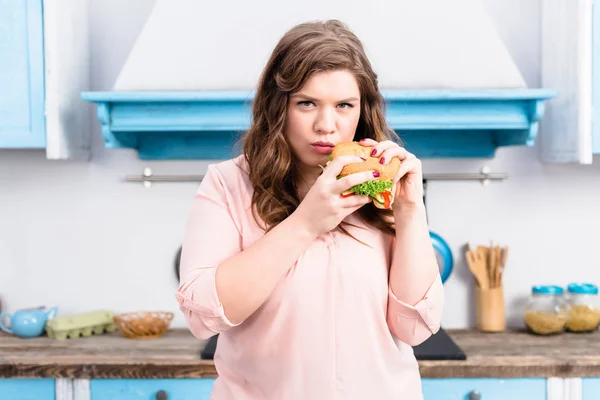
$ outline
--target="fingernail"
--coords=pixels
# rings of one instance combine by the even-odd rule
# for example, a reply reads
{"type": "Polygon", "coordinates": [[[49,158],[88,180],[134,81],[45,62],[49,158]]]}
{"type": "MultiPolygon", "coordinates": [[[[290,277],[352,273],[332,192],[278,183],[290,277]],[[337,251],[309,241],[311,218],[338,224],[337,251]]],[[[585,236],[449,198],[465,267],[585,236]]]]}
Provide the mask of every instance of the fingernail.
{"type": "Polygon", "coordinates": [[[380,164],[384,164],[385,160],[385,158],[383,157],[381,158],[380,159],[380,164]]]}
{"type": "Polygon", "coordinates": [[[366,161],[368,160],[362,157],[360,158],[364,161],[366,161]]]}
{"type": "Polygon", "coordinates": [[[374,171],[373,174],[374,177],[376,178],[380,176],[380,172],[376,171],[374,171]]]}
{"type": "Polygon", "coordinates": [[[377,149],[373,149],[372,154],[371,152],[371,156],[375,156],[377,152],[377,149]]]}

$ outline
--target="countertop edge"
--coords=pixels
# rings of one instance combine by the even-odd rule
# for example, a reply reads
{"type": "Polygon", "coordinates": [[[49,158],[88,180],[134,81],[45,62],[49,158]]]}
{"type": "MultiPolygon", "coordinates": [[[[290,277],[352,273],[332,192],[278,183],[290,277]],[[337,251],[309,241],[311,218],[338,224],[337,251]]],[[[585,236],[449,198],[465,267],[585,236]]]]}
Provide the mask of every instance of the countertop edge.
{"type": "MultiPolygon", "coordinates": [[[[166,379],[189,378],[217,378],[216,368],[212,364],[198,365],[183,365],[179,363],[154,365],[155,364],[142,364],[126,365],[120,364],[72,364],[50,365],[28,364],[8,364],[0,365],[0,378],[56,378],[79,379],[166,379]]],[[[547,378],[551,377],[564,378],[573,378],[600,377],[600,367],[596,365],[557,364],[544,366],[478,365],[462,365],[460,361],[443,363],[424,361],[419,363],[419,369],[422,378],[547,378]]]]}
{"type": "Polygon", "coordinates": [[[161,363],[160,365],[148,364],[126,365],[116,364],[69,364],[53,365],[25,364],[10,364],[0,365],[0,378],[56,378],[79,379],[163,379],[186,378],[216,378],[217,374],[214,365],[183,365],[179,363],[169,364],[161,363]]]}
{"type": "MultiPolygon", "coordinates": [[[[0,378],[54,378],[77,379],[167,379],[190,378],[217,378],[214,361],[200,359],[200,353],[206,343],[198,340],[186,330],[172,330],[162,338],[151,341],[137,341],[124,338],[117,334],[110,334],[59,341],[43,337],[24,340],[0,332],[0,378]]],[[[449,378],[577,378],[600,377],[600,332],[589,334],[568,334],[550,337],[538,337],[517,331],[494,334],[485,334],[472,330],[447,331],[467,355],[467,360],[417,360],[422,379],[449,378]]]]}

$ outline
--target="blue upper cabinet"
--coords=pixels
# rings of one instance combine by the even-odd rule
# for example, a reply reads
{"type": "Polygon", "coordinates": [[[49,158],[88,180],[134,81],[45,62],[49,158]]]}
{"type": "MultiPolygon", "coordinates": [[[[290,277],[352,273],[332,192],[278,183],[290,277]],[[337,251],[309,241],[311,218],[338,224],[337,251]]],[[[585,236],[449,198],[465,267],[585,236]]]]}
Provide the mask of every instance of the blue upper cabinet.
{"type": "Polygon", "coordinates": [[[44,72],[42,0],[1,0],[0,6],[0,146],[4,148],[44,148],[46,144],[45,135],[44,100],[44,72]]]}
{"type": "Polygon", "coordinates": [[[84,159],[89,157],[90,140],[89,123],[91,116],[89,105],[80,99],[80,92],[89,88],[89,44],[87,9],[89,1],[0,0],[0,149],[44,149],[48,159],[84,159]]]}
{"type": "MultiPolygon", "coordinates": [[[[225,91],[141,91],[84,92],[82,98],[97,104],[97,112],[106,148],[136,148],[141,159],[224,159],[234,157],[240,151],[234,145],[249,126],[253,92],[225,91]]],[[[421,158],[460,157],[493,157],[499,146],[533,145],[538,131],[538,125],[544,114],[544,102],[555,95],[554,91],[541,89],[507,89],[503,90],[399,90],[383,91],[386,107],[386,117],[392,128],[397,131],[406,148],[421,158]]]]}

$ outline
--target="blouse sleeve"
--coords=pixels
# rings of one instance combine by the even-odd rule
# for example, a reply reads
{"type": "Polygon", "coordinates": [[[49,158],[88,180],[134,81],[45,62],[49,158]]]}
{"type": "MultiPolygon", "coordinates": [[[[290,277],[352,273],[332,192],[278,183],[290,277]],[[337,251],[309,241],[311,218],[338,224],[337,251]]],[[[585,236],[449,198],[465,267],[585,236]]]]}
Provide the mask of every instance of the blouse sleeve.
{"type": "Polygon", "coordinates": [[[216,270],[219,264],[241,251],[241,235],[233,217],[222,177],[215,167],[210,165],[193,201],[183,241],[180,266],[180,284],[176,296],[180,310],[184,313],[189,330],[199,339],[206,339],[239,324],[234,324],[226,318],[217,291],[215,277],[216,270]]]}
{"type": "Polygon", "coordinates": [[[444,290],[439,273],[423,298],[413,306],[399,300],[389,287],[388,300],[387,321],[389,328],[393,335],[403,342],[411,346],[417,346],[434,334],[439,330],[444,302],[444,290]]]}

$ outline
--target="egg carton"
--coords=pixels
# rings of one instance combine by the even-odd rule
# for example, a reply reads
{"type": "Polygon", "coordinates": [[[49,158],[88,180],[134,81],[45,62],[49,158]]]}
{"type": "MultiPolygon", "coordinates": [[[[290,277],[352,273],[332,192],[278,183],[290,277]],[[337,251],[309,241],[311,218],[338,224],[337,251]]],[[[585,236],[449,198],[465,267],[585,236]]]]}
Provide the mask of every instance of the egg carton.
{"type": "Polygon", "coordinates": [[[72,315],[56,317],[48,320],[46,324],[46,332],[48,337],[59,340],[71,339],[75,338],[84,337],[106,333],[111,333],[115,332],[117,328],[114,319],[114,313],[110,311],[102,310],[72,315]]]}

